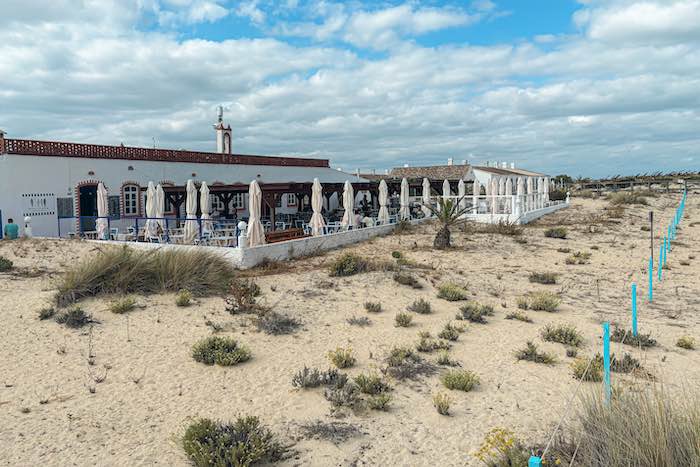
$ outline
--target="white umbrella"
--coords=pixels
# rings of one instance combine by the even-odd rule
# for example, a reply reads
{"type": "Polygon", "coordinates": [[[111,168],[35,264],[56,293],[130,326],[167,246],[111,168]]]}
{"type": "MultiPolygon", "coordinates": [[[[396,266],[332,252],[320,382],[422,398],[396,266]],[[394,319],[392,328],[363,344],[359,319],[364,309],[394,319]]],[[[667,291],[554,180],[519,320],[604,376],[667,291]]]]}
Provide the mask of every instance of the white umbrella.
{"type": "Polygon", "coordinates": [[[355,227],[354,204],[354,191],[352,185],[347,179],[344,186],[343,197],[344,214],[341,222],[341,226],[345,229],[349,229],[355,227]]]}
{"type": "Polygon", "coordinates": [[[422,210],[425,216],[426,217],[430,217],[432,213],[428,206],[430,206],[431,202],[430,196],[431,190],[430,182],[428,178],[424,178],[422,185],[422,210]]]}
{"type": "Polygon", "coordinates": [[[165,231],[165,223],[164,219],[165,205],[165,193],[160,183],[156,187],[156,215],[157,221],[162,230],[165,231]]]}
{"type": "Polygon", "coordinates": [[[442,186],[443,194],[443,198],[447,198],[452,195],[451,194],[449,181],[446,178],[443,182],[443,188],[442,186]]]}
{"type": "Polygon", "coordinates": [[[505,178],[503,177],[499,177],[499,183],[498,187],[499,191],[499,195],[504,195],[505,193],[505,178]]]}
{"type": "Polygon", "coordinates": [[[464,182],[461,178],[458,183],[458,196],[460,200],[459,204],[460,206],[460,210],[465,210],[467,206],[466,195],[466,187],[464,182]]]}
{"type": "Polygon", "coordinates": [[[103,240],[108,239],[108,219],[107,219],[109,212],[107,192],[102,182],[99,182],[97,189],[97,212],[98,218],[96,222],[97,238],[103,240]]]}
{"type": "Polygon", "coordinates": [[[480,196],[481,188],[480,182],[475,177],[473,184],[472,207],[473,205],[474,213],[477,214],[478,212],[478,205],[480,196]]]}
{"type": "Polygon", "coordinates": [[[549,196],[550,182],[550,178],[545,176],[544,181],[544,202],[547,203],[550,201],[549,196]]]}
{"type": "Polygon", "coordinates": [[[196,215],[197,201],[197,190],[193,181],[191,179],[187,181],[186,190],[186,218],[184,228],[184,236],[183,241],[187,244],[192,244],[197,236],[199,228],[196,215]]]}
{"type": "Polygon", "coordinates": [[[266,243],[264,228],[260,220],[261,212],[262,192],[256,180],[254,180],[250,183],[249,190],[249,222],[247,228],[247,235],[248,245],[251,247],[262,245],[266,243]]]}
{"type": "Polygon", "coordinates": [[[409,185],[407,179],[403,178],[401,183],[400,202],[400,208],[399,215],[400,219],[405,220],[410,219],[411,216],[409,206],[409,185]]]}
{"type": "Polygon", "coordinates": [[[512,196],[513,194],[513,185],[512,178],[508,177],[505,183],[505,189],[504,194],[507,196],[512,196]]]}
{"type": "Polygon", "coordinates": [[[498,192],[499,181],[499,177],[493,177],[491,180],[491,193],[492,197],[491,199],[492,215],[497,213],[499,190],[498,192]]]}
{"type": "Polygon", "coordinates": [[[526,201],[527,206],[527,210],[531,210],[534,208],[533,203],[533,178],[531,177],[527,177],[526,183],[527,203],[526,201]]]}
{"type": "Polygon", "coordinates": [[[389,215],[387,206],[388,204],[388,188],[385,180],[381,180],[379,187],[379,199],[380,209],[378,215],[378,222],[382,225],[390,224],[389,215]]]}
{"type": "Polygon", "coordinates": [[[312,236],[318,236],[323,235],[325,226],[325,221],[322,215],[323,201],[322,186],[317,178],[314,178],[312,189],[311,205],[313,213],[309,225],[311,226],[312,236]]]}
{"type": "Polygon", "coordinates": [[[213,224],[211,220],[211,203],[210,192],[208,186],[206,182],[202,182],[200,189],[200,203],[202,230],[204,231],[213,232],[213,224]]]}
{"type": "Polygon", "coordinates": [[[146,195],[146,216],[147,218],[145,226],[145,236],[149,238],[152,237],[157,237],[158,233],[158,223],[156,219],[157,215],[156,210],[156,190],[153,182],[149,180],[146,195]]]}

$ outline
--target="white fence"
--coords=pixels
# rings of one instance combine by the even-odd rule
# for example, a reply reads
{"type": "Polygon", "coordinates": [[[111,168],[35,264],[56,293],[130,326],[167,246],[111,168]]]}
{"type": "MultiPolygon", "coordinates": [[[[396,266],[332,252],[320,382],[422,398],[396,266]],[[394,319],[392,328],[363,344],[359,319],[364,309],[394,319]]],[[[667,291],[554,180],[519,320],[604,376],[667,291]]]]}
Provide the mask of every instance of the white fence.
{"type": "MultiPolygon", "coordinates": [[[[518,224],[526,224],[544,215],[569,206],[569,197],[564,201],[548,201],[544,195],[535,193],[528,195],[484,195],[476,196],[468,195],[461,200],[468,212],[462,217],[476,222],[489,223],[507,222],[518,224]]],[[[456,202],[460,201],[459,196],[447,197],[456,202]]],[[[443,196],[436,196],[431,198],[435,203],[443,196]]]]}

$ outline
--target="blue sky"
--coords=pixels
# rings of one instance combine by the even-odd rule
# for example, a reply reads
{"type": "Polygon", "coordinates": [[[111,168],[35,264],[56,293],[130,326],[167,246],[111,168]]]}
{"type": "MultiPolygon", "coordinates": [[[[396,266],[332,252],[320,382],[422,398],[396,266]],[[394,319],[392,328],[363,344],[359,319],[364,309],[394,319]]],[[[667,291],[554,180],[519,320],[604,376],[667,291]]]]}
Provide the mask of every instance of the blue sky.
{"type": "Polygon", "coordinates": [[[473,1],[195,0],[4,0],[4,26],[0,33],[0,126],[13,137],[143,145],[211,150],[215,146],[211,125],[220,104],[234,129],[234,151],[242,153],[279,154],[330,158],[333,165],[346,170],[384,170],[394,166],[444,164],[448,158],[480,164],[488,160],[514,161],[521,166],[553,173],[593,176],[673,170],[698,170],[700,116],[700,0],[477,0],[473,1]]]}

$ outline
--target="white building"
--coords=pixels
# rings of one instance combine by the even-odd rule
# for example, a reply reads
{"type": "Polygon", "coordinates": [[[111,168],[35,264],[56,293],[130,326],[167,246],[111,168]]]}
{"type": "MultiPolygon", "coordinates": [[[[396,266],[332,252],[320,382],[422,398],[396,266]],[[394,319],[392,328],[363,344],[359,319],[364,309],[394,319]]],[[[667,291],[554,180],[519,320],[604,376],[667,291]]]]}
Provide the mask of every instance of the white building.
{"type": "Polygon", "coordinates": [[[323,183],[326,205],[333,209],[337,206],[343,183],[348,179],[359,189],[367,186],[367,180],[332,169],[328,160],[270,156],[241,155],[232,153],[231,127],[224,124],[220,112],[216,132],[217,153],[178,150],[11,139],[0,131],[0,228],[11,217],[20,225],[25,217],[31,217],[33,235],[40,236],[62,236],[81,230],[92,230],[97,213],[96,192],[98,183],[102,182],[108,191],[111,227],[124,228],[145,215],[145,190],[149,182],[160,183],[166,192],[166,217],[184,217],[184,188],[189,178],[197,183],[206,181],[210,188],[215,215],[230,216],[235,212],[238,218],[247,218],[247,190],[252,179],[259,182],[263,192],[263,216],[297,212],[309,198],[314,177],[323,183]]]}

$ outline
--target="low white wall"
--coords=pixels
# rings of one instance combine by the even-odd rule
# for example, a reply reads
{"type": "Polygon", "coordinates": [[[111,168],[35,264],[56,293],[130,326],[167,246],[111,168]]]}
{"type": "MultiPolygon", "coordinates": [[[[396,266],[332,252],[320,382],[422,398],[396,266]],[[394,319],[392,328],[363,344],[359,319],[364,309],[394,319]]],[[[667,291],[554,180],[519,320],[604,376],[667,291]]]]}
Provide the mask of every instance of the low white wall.
{"type": "Polygon", "coordinates": [[[492,214],[488,213],[480,214],[469,214],[465,217],[469,220],[480,223],[490,223],[495,224],[502,222],[521,224],[527,224],[543,216],[569,206],[567,203],[561,203],[534,210],[528,211],[516,218],[514,214],[492,214]]]}

